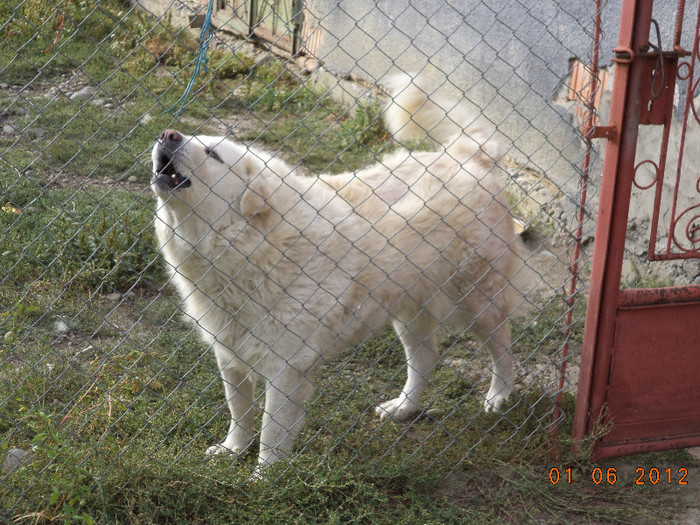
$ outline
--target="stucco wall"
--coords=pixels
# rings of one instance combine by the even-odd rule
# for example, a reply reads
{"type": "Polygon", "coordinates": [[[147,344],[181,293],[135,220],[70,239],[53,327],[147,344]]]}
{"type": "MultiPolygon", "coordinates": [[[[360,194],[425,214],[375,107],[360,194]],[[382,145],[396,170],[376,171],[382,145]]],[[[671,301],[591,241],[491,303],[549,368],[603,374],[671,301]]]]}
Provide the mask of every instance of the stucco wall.
{"type": "Polygon", "coordinates": [[[328,70],[382,84],[395,71],[421,72],[431,78],[435,86],[466,96],[480,113],[494,124],[516,148],[515,153],[528,158],[540,168],[566,171],[565,164],[557,167],[561,159],[573,160],[578,156],[579,142],[566,110],[555,99],[568,74],[571,59],[589,57],[591,49],[592,12],[585,2],[567,2],[564,10],[552,1],[530,2],[530,8],[506,0],[487,2],[471,1],[461,2],[411,1],[401,0],[338,2],[330,0],[311,0],[306,4],[323,34],[315,54],[328,70]]]}

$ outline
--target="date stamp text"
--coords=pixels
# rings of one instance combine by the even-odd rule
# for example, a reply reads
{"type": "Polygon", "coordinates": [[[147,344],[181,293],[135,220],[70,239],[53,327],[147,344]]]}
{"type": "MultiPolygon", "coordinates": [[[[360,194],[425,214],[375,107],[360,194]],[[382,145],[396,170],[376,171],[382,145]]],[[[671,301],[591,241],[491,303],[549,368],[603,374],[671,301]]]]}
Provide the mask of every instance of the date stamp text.
{"type": "MultiPolygon", "coordinates": [[[[582,474],[574,470],[570,467],[565,469],[556,467],[549,469],[549,481],[552,485],[556,485],[560,483],[571,484],[578,480],[577,477],[580,476],[597,485],[614,485],[623,480],[620,479],[616,468],[612,467],[608,468],[594,467],[589,474],[582,474]]],[[[688,469],[683,467],[679,468],[674,468],[638,467],[635,472],[633,482],[634,485],[688,485],[688,469]]]]}

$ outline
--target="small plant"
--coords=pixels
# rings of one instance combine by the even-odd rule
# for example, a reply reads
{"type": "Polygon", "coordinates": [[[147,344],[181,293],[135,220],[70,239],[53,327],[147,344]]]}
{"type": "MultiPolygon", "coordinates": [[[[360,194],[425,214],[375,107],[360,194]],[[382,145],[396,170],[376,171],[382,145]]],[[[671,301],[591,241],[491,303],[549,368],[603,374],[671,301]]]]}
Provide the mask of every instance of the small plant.
{"type": "Polygon", "coordinates": [[[42,310],[37,306],[27,306],[21,302],[14,309],[4,312],[0,312],[0,326],[4,327],[6,331],[3,337],[4,343],[14,346],[17,340],[18,333],[24,324],[26,317],[42,310]]]}
{"type": "MultiPolygon", "coordinates": [[[[35,516],[37,522],[43,519],[50,522],[81,523],[90,525],[94,523],[87,506],[92,490],[92,477],[83,465],[80,449],[73,446],[68,433],[57,428],[51,417],[40,411],[27,417],[32,420],[30,424],[38,431],[32,440],[31,455],[32,459],[30,463],[39,473],[40,478],[33,488],[42,487],[47,490],[43,498],[45,502],[42,512],[35,516]]],[[[24,475],[31,475],[28,471],[24,475]]]]}
{"type": "Polygon", "coordinates": [[[673,285],[672,284],[669,279],[665,279],[660,277],[643,266],[637,263],[634,259],[629,259],[629,271],[626,279],[622,278],[621,285],[622,288],[630,288],[634,289],[641,288],[659,288],[673,285]]]}
{"type": "Polygon", "coordinates": [[[343,123],[343,126],[355,136],[354,142],[358,142],[364,145],[369,146],[379,143],[388,141],[389,137],[388,133],[380,124],[381,105],[378,101],[374,100],[367,103],[358,103],[354,112],[348,120],[343,123]]]}
{"type": "Polygon", "coordinates": [[[100,213],[92,215],[83,222],[74,219],[67,215],[61,216],[52,226],[52,232],[58,242],[61,251],[53,261],[47,263],[60,277],[64,282],[74,285],[85,285],[96,288],[105,287],[109,289],[124,290],[135,284],[142,277],[153,280],[159,280],[161,276],[159,266],[155,264],[157,256],[150,226],[150,218],[146,222],[143,217],[134,217],[133,212],[125,211],[118,218],[110,217],[103,208],[100,213]]]}
{"type": "Polygon", "coordinates": [[[209,58],[208,66],[214,77],[218,79],[228,79],[241,77],[250,74],[253,66],[253,61],[248,57],[240,53],[236,53],[232,54],[223,52],[219,50],[215,50],[209,58]]]}

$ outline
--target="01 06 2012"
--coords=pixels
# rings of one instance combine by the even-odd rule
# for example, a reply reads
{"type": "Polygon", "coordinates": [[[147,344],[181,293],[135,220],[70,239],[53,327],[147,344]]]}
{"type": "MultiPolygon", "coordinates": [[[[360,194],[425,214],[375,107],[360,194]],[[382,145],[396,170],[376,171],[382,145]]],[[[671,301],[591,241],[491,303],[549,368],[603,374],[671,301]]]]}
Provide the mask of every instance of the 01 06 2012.
{"type": "MultiPolygon", "coordinates": [[[[670,485],[688,485],[688,469],[684,467],[676,468],[639,467],[635,469],[634,485],[657,485],[661,484],[670,485]]],[[[615,485],[619,481],[617,470],[613,467],[607,468],[595,467],[591,471],[589,476],[583,475],[584,480],[587,477],[593,483],[597,485],[605,484],[610,485],[615,485]]],[[[563,483],[572,484],[575,480],[575,474],[578,475],[571,467],[565,469],[557,467],[554,467],[549,470],[549,482],[553,485],[563,483]]]]}

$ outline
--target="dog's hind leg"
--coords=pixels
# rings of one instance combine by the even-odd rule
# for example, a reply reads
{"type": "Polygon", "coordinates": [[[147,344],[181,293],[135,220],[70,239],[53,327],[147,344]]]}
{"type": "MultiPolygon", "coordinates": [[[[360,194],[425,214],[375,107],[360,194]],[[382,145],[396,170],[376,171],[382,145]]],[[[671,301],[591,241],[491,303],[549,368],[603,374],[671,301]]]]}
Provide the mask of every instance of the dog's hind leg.
{"type": "Polygon", "coordinates": [[[503,405],[513,390],[514,373],[513,368],[513,358],[510,351],[511,341],[511,335],[509,321],[502,309],[492,303],[477,317],[474,330],[479,338],[484,341],[489,350],[492,362],[492,375],[490,387],[484,403],[485,412],[500,412],[503,405]]]}
{"type": "Polygon", "coordinates": [[[277,460],[288,457],[294,445],[303,425],[305,413],[304,403],[310,401],[313,394],[313,386],[310,379],[307,375],[287,364],[274,379],[267,381],[265,396],[265,410],[263,414],[261,435],[260,452],[258,462],[260,466],[273,463],[277,460]]]}
{"type": "Polygon", "coordinates": [[[241,370],[231,367],[230,353],[220,350],[216,350],[216,355],[224,385],[225,393],[231,416],[230,428],[223,442],[209,448],[206,452],[207,456],[216,454],[229,453],[241,453],[249,446],[255,436],[254,425],[255,416],[258,410],[254,403],[254,391],[255,381],[250,370],[241,370]]]}
{"type": "Polygon", "coordinates": [[[394,327],[404,347],[407,364],[407,380],[401,395],[397,398],[381,404],[375,410],[382,420],[388,417],[399,419],[404,419],[419,411],[419,400],[428,384],[429,377],[439,360],[439,355],[434,342],[434,333],[437,327],[437,323],[428,312],[422,312],[408,324],[395,320],[394,327]]]}

